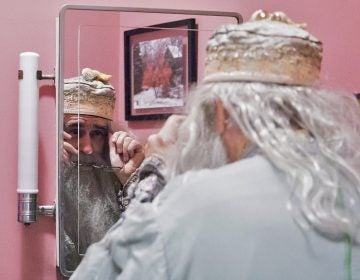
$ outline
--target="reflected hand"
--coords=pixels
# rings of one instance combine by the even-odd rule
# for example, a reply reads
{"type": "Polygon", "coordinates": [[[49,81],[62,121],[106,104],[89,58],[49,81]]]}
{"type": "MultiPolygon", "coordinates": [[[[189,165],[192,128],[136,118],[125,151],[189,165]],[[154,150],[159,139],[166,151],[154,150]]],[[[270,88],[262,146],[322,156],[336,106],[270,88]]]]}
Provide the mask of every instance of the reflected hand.
{"type": "Polygon", "coordinates": [[[186,117],[182,115],[171,115],[167,120],[161,130],[157,134],[153,134],[148,137],[147,143],[145,147],[145,153],[146,157],[151,156],[149,155],[155,154],[160,156],[165,156],[169,149],[174,146],[178,137],[178,133],[180,125],[184,121],[186,117]]]}
{"type": "Polygon", "coordinates": [[[140,166],[145,157],[144,152],[143,146],[129,134],[123,131],[119,131],[109,136],[109,149],[111,165],[114,167],[121,167],[119,168],[114,168],[114,171],[117,176],[122,184],[125,184],[130,175],[140,166]]]}
{"type": "Polygon", "coordinates": [[[78,155],[78,150],[69,143],[65,141],[72,139],[72,136],[64,131],[63,132],[63,138],[64,140],[63,145],[62,160],[65,164],[69,165],[70,163],[70,159],[71,155],[78,155]]]}

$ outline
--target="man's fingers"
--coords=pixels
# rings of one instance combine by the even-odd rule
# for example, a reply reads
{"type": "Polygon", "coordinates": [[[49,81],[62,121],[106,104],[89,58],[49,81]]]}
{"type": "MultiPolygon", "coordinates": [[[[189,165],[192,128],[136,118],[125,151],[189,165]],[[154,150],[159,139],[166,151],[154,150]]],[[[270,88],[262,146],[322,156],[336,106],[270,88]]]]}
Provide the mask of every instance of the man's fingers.
{"type": "Polygon", "coordinates": [[[138,141],[131,138],[132,137],[126,137],[124,141],[124,151],[128,151],[127,152],[130,160],[135,155],[137,151],[141,152],[142,146],[138,141]]]}
{"type": "Polygon", "coordinates": [[[109,144],[111,146],[110,151],[110,155],[115,161],[115,157],[119,157],[120,161],[126,163],[129,159],[129,155],[127,149],[128,146],[132,139],[128,134],[127,132],[119,131],[113,134],[110,139],[112,139],[111,140],[109,144]]]}
{"type": "Polygon", "coordinates": [[[136,149],[137,149],[141,148],[141,144],[126,132],[120,131],[115,133],[114,133],[111,138],[116,147],[116,152],[120,155],[122,155],[124,161],[126,162],[135,155],[136,149]]]}
{"type": "Polygon", "coordinates": [[[132,138],[132,140],[129,144],[127,149],[129,154],[129,157],[132,158],[136,153],[137,152],[141,152],[142,150],[142,145],[137,140],[133,140],[132,138]]]}
{"type": "Polygon", "coordinates": [[[112,141],[115,145],[116,149],[116,151],[118,154],[122,154],[123,152],[123,147],[124,139],[127,137],[129,137],[128,133],[121,131],[117,132],[115,132],[112,136],[112,141]]]}
{"type": "Polygon", "coordinates": [[[78,150],[68,142],[65,141],[67,141],[73,138],[72,137],[68,132],[63,131],[63,140],[64,138],[63,147],[63,161],[69,164],[70,154],[78,155],[78,150]]]}
{"type": "Polygon", "coordinates": [[[130,150],[129,152],[129,145],[133,139],[129,137],[125,137],[123,141],[123,158],[125,162],[128,162],[129,158],[133,157],[129,154],[132,154],[130,150]]]}
{"type": "Polygon", "coordinates": [[[72,137],[70,134],[64,131],[63,132],[63,136],[64,140],[70,140],[72,137]]]}
{"type": "Polygon", "coordinates": [[[113,160],[114,163],[115,161],[115,157],[116,157],[124,164],[128,164],[130,160],[135,157],[139,154],[144,154],[143,148],[141,144],[136,140],[129,133],[122,131],[118,131],[109,137],[110,141],[109,140],[110,150],[110,156],[113,160]]]}
{"type": "Polygon", "coordinates": [[[67,151],[64,149],[63,150],[62,156],[62,160],[65,164],[69,165],[70,163],[69,159],[69,155],[67,151]]]}
{"type": "Polygon", "coordinates": [[[68,153],[76,155],[78,155],[78,150],[69,143],[68,142],[64,142],[63,145],[64,150],[68,153]]]}
{"type": "Polygon", "coordinates": [[[117,139],[113,137],[115,136],[114,135],[110,136],[109,134],[109,150],[110,158],[111,160],[113,156],[117,155],[116,150],[116,140],[114,143],[114,139],[117,139]]]}

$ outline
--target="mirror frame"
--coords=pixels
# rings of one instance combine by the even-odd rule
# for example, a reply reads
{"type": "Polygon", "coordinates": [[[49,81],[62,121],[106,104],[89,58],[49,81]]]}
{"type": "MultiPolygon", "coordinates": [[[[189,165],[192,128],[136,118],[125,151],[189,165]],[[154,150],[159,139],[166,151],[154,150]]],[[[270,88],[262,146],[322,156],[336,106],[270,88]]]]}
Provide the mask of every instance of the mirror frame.
{"type": "Polygon", "coordinates": [[[113,11],[133,13],[141,13],[174,14],[200,16],[214,16],[234,18],[237,22],[239,24],[243,22],[243,18],[239,13],[233,12],[217,11],[195,10],[173,9],[143,8],[128,7],[108,6],[84,5],[69,5],[65,5],[60,9],[59,16],[57,20],[56,65],[55,75],[56,77],[56,124],[56,147],[57,145],[56,154],[56,206],[56,264],[60,269],[61,274],[65,276],[71,276],[67,271],[62,271],[60,267],[60,224],[59,220],[60,216],[60,211],[58,201],[60,194],[60,187],[62,182],[61,173],[61,159],[62,145],[60,140],[62,136],[63,119],[63,97],[62,93],[64,88],[63,84],[64,76],[64,51],[63,44],[65,37],[64,31],[65,29],[65,13],[70,10],[91,11],[113,11]]]}

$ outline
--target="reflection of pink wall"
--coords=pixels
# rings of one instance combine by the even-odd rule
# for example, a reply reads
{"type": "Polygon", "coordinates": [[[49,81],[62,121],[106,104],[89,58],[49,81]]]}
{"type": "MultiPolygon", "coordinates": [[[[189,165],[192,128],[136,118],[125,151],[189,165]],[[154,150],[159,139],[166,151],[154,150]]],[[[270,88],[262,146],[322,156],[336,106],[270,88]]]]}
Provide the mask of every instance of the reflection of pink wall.
{"type": "MultiPolygon", "coordinates": [[[[81,71],[85,66],[94,69],[98,69],[106,73],[117,73],[118,69],[118,65],[116,62],[119,58],[118,50],[119,46],[119,34],[117,26],[118,21],[118,17],[117,13],[107,12],[106,16],[98,17],[94,16],[94,14],[87,11],[67,11],[65,15],[65,26],[64,35],[66,33],[64,53],[64,64],[65,78],[72,77],[78,75],[78,69],[81,71]]],[[[116,76],[111,79],[117,79],[116,76]]]]}
{"type": "MultiPolygon", "coordinates": [[[[2,137],[0,147],[1,162],[0,175],[1,186],[0,207],[1,218],[0,235],[0,279],[20,280],[47,279],[57,279],[55,267],[55,223],[49,218],[40,218],[38,223],[27,228],[16,222],[17,149],[18,89],[17,73],[19,53],[23,51],[34,51],[40,53],[40,68],[45,73],[51,73],[55,65],[55,19],[61,6],[69,1],[62,0],[52,1],[25,1],[16,0],[4,2],[1,10],[0,23],[2,27],[0,44],[1,78],[1,93],[0,113],[2,137]]],[[[285,10],[296,22],[307,22],[312,33],[322,39],[325,47],[322,80],[332,86],[341,87],[351,91],[360,90],[358,51],[360,47],[360,37],[355,30],[360,26],[360,18],[358,14],[360,4],[358,0],[345,0],[321,1],[269,0],[260,6],[259,1],[247,0],[240,1],[236,0],[219,1],[211,0],[189,0],[177,1],[153,0],[150,5],[148,0],[122,0],[121,5],[128,6],[188,9],[224,10],[241,12],[246,20],[254,9],[285,10]]],[[[39,203],[50,204],[55,198],[55,104],[53,83],[40,81],[40,98],[39,167],[39,203]]],[[[119,5],[119,1],[111,0],[77,0],[77,4],[119,5]]],[[[155,122],[154,126],[161,126],[155,122]]]]}

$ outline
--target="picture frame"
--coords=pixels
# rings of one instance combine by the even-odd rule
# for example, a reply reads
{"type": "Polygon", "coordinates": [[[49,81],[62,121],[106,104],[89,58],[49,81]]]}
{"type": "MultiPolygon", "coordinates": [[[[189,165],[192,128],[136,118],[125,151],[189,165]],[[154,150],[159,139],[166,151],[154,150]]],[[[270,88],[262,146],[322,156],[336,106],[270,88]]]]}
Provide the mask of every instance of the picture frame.
{"type": "Polygon", "coordinates": [[[181,20],[163,23],[147,27],[128,30],[124,32],[124,54],[125,96],[125,120],[146,120],[165,119],[173,113],[181,114],[184,110],[187,95],[191,84],[197,81],[197,31],[196,33],[197,26],[194,18],[189,18],[181,20]]]}

